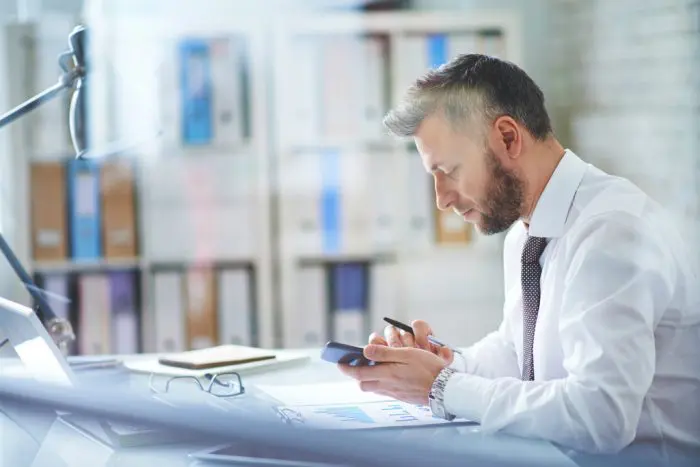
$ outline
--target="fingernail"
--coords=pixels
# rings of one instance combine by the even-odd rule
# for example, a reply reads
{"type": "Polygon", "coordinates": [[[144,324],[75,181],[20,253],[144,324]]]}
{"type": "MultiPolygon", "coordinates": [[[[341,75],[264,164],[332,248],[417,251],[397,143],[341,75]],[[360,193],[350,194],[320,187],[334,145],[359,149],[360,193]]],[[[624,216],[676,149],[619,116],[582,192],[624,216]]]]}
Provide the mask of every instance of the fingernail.
{"type": "Polygon", "coordinates": [[[366,357],[367,356],[372,356],[375,352],[375,346],[372,345],[368,345],[365,350],[366,357]]]}

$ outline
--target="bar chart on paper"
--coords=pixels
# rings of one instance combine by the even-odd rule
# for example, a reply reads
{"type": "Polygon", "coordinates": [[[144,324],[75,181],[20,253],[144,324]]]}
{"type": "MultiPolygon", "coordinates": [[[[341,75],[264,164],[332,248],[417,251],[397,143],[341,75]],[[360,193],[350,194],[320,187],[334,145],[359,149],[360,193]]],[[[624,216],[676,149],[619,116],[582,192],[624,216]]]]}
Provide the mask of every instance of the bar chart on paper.
{"type": "Polygon", "coordinates": [[[393,400],[353,404],[307,405],[280,408],[282,412],[288,414],[292,413],[296,421],[312,427],[340,429],[355,429],[401,427],[450,423],[446,420],[434,417],[428,408],[393,400]]]}

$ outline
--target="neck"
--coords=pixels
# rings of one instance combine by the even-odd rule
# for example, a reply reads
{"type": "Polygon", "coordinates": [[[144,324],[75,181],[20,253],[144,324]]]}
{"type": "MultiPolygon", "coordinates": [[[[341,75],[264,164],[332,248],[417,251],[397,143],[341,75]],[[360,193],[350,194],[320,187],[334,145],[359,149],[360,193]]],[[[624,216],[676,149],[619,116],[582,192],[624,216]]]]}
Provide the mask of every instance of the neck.
{"type": "Polygon", "coordinates": [[[557,166],[563,157],[565,149],[556,139],[552,138],[543,142],[539,142],[534,145],[527,157],[527,163],[524,169],[524,176],[527,181],[525,197],[525,207],[522,219],[525,225],[529,227],[530,220],[539,199],[557,166]]]}

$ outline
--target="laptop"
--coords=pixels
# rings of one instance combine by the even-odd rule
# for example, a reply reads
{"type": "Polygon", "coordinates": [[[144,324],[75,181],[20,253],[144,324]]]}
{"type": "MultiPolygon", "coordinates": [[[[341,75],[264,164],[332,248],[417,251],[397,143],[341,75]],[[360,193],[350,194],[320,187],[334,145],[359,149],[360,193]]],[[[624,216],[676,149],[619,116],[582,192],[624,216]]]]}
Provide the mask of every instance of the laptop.
{"type": "MultiPolygon", "coordinates": [[[[76,387],[80,383],[73,370],[48,333],[32,309],[24,305],[0,297],[0,334],[5,336],[14,350],[22,364],[22,368],[3,369],[3,373],[12,372],[31,377],[37,381],[76,387]]],[[[103,440],[119,447],[128,447],[177,442],[183,440],[182,436],[176,436],[171,432],[118,422],[113,422],[65,413],[57,413],[58,417],[82,431],[102,431],[104,435],[103,440]]]]}

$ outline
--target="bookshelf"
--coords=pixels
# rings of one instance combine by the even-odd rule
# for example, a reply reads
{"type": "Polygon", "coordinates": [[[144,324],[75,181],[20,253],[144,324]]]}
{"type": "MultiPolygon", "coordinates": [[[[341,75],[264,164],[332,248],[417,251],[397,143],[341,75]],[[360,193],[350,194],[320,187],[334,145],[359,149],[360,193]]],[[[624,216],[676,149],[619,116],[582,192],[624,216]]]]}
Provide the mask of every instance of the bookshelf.
{"type": "MultiPolygon", "coordinates": [[[[216,343],[237,342],[265,347],[315,347],[332,337],[351,343],[364,343],[369,331],[382,329],[381,316],[390,315],[400,320],[427,319],[442,338],[456,345],[468,344],[499,324],[502,299],[501,238],[486,238],[435,212],[431,179],[423,170],[413,147],[384,135],[380,119],[411,81],[431,65],[420,48],[426,34],[446,37],[446,58],[455,51],[488,51],[520,63],[518,18],[508,11],[471,12],[467,15],[406,11],[304,13],[281,15],[242,14],[240,8],[226,1],[178,2],[166,6],[105,0],[87,3],[84,20],[91,32],[90,135],[95,151],[123,142],[131,148],[99,164],[128,163],[132,174],[134,254],[73,259],[69,245],[62,257],[36,257],[30,241],[17,251],[44,285],[47,279],[64,276],[74,322],[97,329],[92,345],[95,352],[113,351],[113,342],[136,329],[138,352],[173,351],[216,343]],[[182,116],[202,103],[183,100],[183,56],[193,58],[204,49],[230,51],[228,66],[242,72],[222,81],[211,67],[213,131],[186,125],[182,116]],[[100,276],[131,272],[138,285],[132,296],[139,320],[127,326],[127,318],[96,316],[94,310],[107,307],[106,296],[111,291],[100,276]],[[230,93],[242,89],[239,101],[230,93]],[[84,276],[90,287],[78,285],[84,276]],[[94,300],[86,309],[80,302],[94,300]],[[341,301],[346,313],[337,313],[341,301]],[[325,114],[316,113],[323,102],[325,114]],[[199,315],[188,314],[193,306],[199,315]]],[[[73,156],[68,133],[59,129],[48,143],[34,144],[30,133],[23,136],[27,153],[16,173],[28,191],[16,203],[19,221],[16,239],[34,239],[29,175],[36,163],[65,163],[73,156]]],[[[68,31],[52,27],[59,50],[77,18],[67,19],[68,31]]],[[[32,68],[22,72],[34,77],[32,68]]]]}
{"type": "Polygon", "coordinates": [[[461,15],[433,12],[399,11],[362,13],[338,12],[319,15],[288,15],[275,25],[275,92],[273,101],[279,118],[276,145],[280,227],[275,233],[280,243],[281,313],[284,346],[315,347],[332,338],[359,345],[365,343],[369,332],[383,330],[382,317],[389,315],[401,320],[427,319],[440,335],[458,345],[467,345],[499,325],[503,297],[501,248],[503,236],[483,237],[473,232],[455,215],[436,212],[431,178],[422,167],[413,144],[397,141],[384,134],[380,121],[390,106],[396,104],[409,84],[430,67],[443,63],[457,53],[484,52],[521,63],[519,21],[510,11],[492,10],[461,15]],[[363,268],[364,279],[352,280],[352,266],[363,268]],[[337,268],[349,265],[345,281],[337,268]],[[363,297],[353,300],[343,296],[353,292],[363,297]]]}
{"type": "MultiPolygon", "coordinates": [[[[53,27],[51,45],[61,52],[72,27],[82,22],[89,27],[90,83],[90,141],[97,154],[117,144],[128,149],[81,165],[95,176],[92,183],[70,179],[72,152],[69,135],[55,134],[41,146],[30,135],[21,169],[28,188],[18,210],[26,214],[19,236],[31,240],[21,251],[38,284],[54,294],[53,308],[70,316],[79,337],[73,352],[82,354],[177,351],[225,343],[274,347],[274,331],[268,173],[270,137],[267,124],[266,43],[262,26],[243,17],[233,20],[232,9],[223,2],[210,2],[211,9],[192,9],[191,2],[183,2],[183,9],[167,9],[162,16],[106,1],[88,3],[83,20],[64,17],[66,28],[53,27]],[[108,222],[117,216],[128,220],[128,229],[121,228],[116,237],[132,234],[132,254],[107,254],[108,222]],[[47,184],[30,183],[34,173],[44,166],[53,169],[53,197],[30,192],[47,184]],[[71,216],[92,212],[92,240],[71,241],[71,235],[80,230],[71,216]],[[134,285],[129,297],[115,295],[115,281],[127,274],[134,285]],[[106,199],[128,188],[131,195],[109,214],[106,199]],[[130,169],[108,187],[103,173],[114,166],[130,169]],[[50,255],[36,247],[39,239],[54,246],[50,255]],[[63,214],[51,214],[38,199],[45,199],[63,214]],[[93,240],[96,248],[84,255],[75,252],[93,240]],[[37,219],[55,223],[37,232],[37,219]],[[185,96],[181,92],[184,88],[204,93],[205,103],[195,91],[185,96]],[[86,189],[91,194],[91,206],[85,206],[86,189]]],[[[52,116],[45,116],[46,123],[64,122],[68,103],[66,98],[52,116]]],[[[32,38],[48,27],[42,22],[25,29],[32,38]]],[[[26,67],[25,76],[36,76],[37,67],[26,67]]]]}

